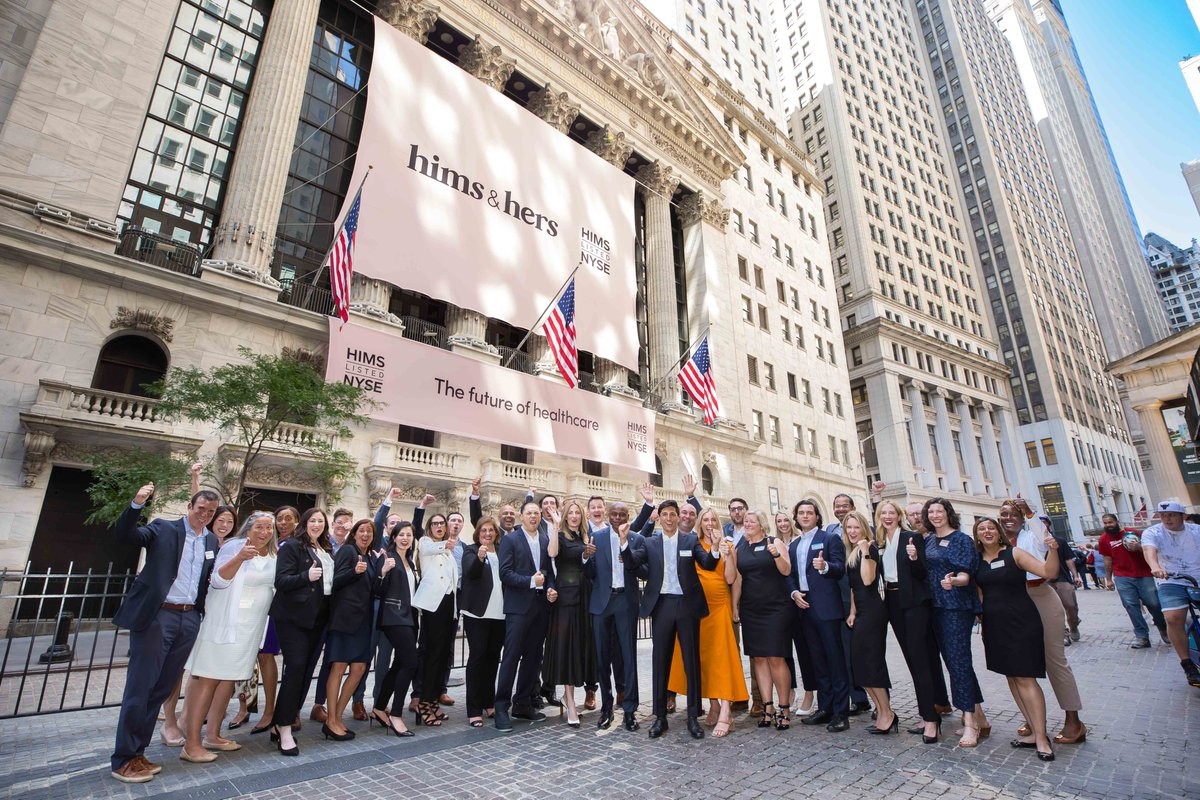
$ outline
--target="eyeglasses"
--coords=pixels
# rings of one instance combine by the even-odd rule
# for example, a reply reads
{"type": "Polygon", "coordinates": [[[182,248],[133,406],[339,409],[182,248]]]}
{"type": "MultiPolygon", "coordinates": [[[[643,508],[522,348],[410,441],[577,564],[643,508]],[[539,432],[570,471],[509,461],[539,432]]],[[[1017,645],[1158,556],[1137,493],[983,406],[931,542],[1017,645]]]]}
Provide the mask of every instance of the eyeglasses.
{"type": "Polygon", "coordinates": [[[733,506],[729,506],[728,510],[731,512],[742,511],[746,510],[746,506],[735,505],[733,506]]]}
{"type": "Polygon", "coordinates": [[[446,525],[446,521],[432,521],[434,522],[430,522],[431,526],[442,526],[446,525]]]}

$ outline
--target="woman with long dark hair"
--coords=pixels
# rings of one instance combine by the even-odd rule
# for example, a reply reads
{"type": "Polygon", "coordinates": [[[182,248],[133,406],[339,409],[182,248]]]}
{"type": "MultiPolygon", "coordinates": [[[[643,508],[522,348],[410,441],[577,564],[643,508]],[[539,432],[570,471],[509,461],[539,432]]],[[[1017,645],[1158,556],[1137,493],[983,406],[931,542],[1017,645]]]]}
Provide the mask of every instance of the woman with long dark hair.
{"type": "Polygon", "coordinates": [[[354,738],[354,734],[345,727],[342,717],[351,698],[364,676],[372,654],[371,641],[373,631],[371,570],[373,557],[370,550],[375,537],[374,523],[368,519],[362,519],[353,524],[335,558],[331,611],[325,658],[331,663],[325,692],[330,706],[322,731],[326,738],[342,741],[354,738]],[[342,679],[348,668],[350,674],[343,683],[342,679]]]}
{"type": "Polygon", "coordinates": [[[462,616],[469,652],[465,671],[466,705],[469,726],[476,728],[484,727],[484,715],[493,716],[497,675],[506,629],[503,601],[503,587],[499,577],[499,560],[497,552],[501,535],[498,522],[491,516],[480,519],[475,525],[472,545],[465,547],[463,555],[462,616]]]}
{"type": "Polygon", "coordinates": [[[273,718],[274,730],[272,736],[283,756],[297,756],[300,750],[293,737],[292,726],[306,694],[327,622],[334,570],[328,518],[322,510],[314,508],[301,515],[296,534],[280,546],[275,577],[276,594],[271,609],[283,656],[283,673],[273,718]]]}
{"type": "Polygon", "coordinates": [[[382,558],[378,563],[378,575],[372,582],[374,592],[380,600],[377,623],[379,629],[392,645],[392,662],[383,678],[371,719],[390,729],[398,737],[410,737],[414,734],[404,725],[403,716],[405,699],[417,667],[417,617],[411,599],[417,588],[417,579],[412,553],[414,528],[411,522],[401,521],[393,527],[382,558]],[[390,699],[391,703],[390,713],[385,711],[390,699]]]}
{"type": "Polygon", "coordinates": [[[453,555],[458,542],[448,531],[447,517],[439,513],[431,516],[426,525],[425,535],[417,541],[420,581],[411,601],[414,607],[421,609],[420,632],[423,654],[420,703],[417,714],[418,725],[440,726],[447,716],[440,709],[438,700],[445,692],[445,666],[450,655],[456,628],[458,567],[453,555]]]}
{"type": "Polygon", "coordinates": [[[576,687],[597,683],[597,664],[591,616],[588,610],[589,589],[583,571],[583,561],[595,552],[583,507],[576,500],[568,502],[561,515],[555,509],[550,512],[556,529],[550,533],[548,549],[555,571],[558,600],[551,607],[551,617],[545,647],[545,659],[543,668],[544,684],[564,687],[563,701],[568,726],[578,728],[580,724],[574,694],[576,687]]]}

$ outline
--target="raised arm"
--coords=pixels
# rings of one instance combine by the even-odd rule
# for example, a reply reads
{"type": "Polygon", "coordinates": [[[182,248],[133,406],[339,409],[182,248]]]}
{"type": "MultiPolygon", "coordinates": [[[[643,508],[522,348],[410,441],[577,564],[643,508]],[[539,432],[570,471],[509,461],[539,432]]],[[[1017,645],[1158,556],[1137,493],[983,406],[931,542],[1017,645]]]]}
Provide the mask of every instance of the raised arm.
{"type": "Polygon", "coordinates": [[[155,490],[152,482],[141,487],[132,500],[120,516],[114,526],[114,533],[118,542],[125,544],[133,544],[144,547],[152,543],[158,534],[149,526],[138,526],[142,509],[155,490]]]}

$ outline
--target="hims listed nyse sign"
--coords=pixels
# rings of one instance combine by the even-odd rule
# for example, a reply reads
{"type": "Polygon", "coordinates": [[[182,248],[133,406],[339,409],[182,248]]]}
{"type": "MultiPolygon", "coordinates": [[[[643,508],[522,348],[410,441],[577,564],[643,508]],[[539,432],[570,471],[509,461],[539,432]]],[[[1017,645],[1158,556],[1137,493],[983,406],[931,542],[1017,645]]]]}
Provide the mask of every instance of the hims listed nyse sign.
{"type": "MultiPolygon", "coordinates": [[[[407,164],[408,169],[458,191],[464,195],[473,199],[486,202],[489,206],[553,238],[559,236],[560,222],[523,203],[509,190],[490,189],[482,183],[459,171],[445,165],[437,154],[422,154],[418,144],[412,143],[410,149],[407,164]]],[[[580,263],[607,275],[611,274],[611,244],[606,238],[583,226],[580,236],[580,263]]]]}

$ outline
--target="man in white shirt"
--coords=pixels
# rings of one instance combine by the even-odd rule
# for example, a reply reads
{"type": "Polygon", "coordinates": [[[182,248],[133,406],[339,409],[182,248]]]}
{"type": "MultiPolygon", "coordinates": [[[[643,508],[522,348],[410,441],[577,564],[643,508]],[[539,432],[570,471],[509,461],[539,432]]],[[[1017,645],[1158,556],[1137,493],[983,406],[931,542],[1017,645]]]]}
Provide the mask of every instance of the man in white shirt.
{"type": "Polygon", "coordinates": [[[1142,551],[1156,581],[1161,608],[1167,625],[1168,637],[1177,654],[1190,686],[1200,688],[1200,669],[1190,658],[1188,638],[1185,626],[1190,596],[1193,601],[1200,600],[1200,591],[1195,588],[1195,582],[1200,582],[1200,525],[1184,522],[1185,507],[1177,501],[1163,501],[1158,504],[1157,511],[1161,521],[1143,532],[1141,539],[1142,551]],[[1193,581],[1182,579],[1179,575],[1189,576],[1193,581]]]}

